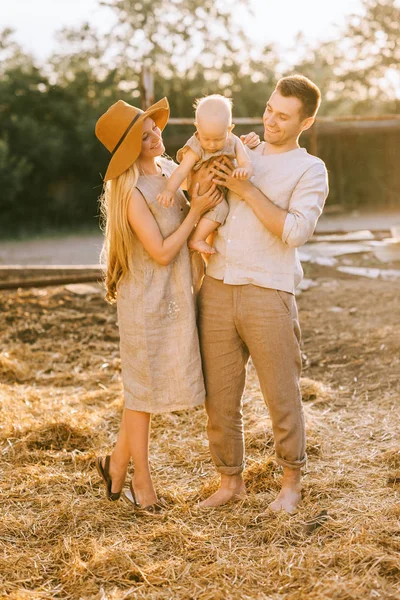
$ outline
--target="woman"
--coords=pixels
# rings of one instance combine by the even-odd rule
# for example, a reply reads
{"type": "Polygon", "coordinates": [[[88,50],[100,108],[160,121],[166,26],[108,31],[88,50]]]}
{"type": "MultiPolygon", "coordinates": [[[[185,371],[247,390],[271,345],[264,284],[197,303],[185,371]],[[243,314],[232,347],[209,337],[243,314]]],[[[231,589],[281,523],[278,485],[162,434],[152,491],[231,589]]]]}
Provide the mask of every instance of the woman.
{"type": "MultiPolygon", "coordinates": [[[[203,403],[205,396],[195,316],[195,294],[201,270],[198,262],[193,272],[197,273],[196,282],[192,277],[191,259],[186,243],[189,236],[203,213],[217,205],[223,197],[213,184],[207,193],[199,196],[196,188],[189,207],[181,190],[175,194],[173,207],[161,207],[155,199],[177,165],[161,156],[165,151],[161,133],[169,118],[169,103],[165,97],[144,112],[122,101],[115,102],[96,123],[96,135],[112,154],[105,178],[105,187],[101,202],[102,214],[105,220],[106,298],[110,303],[117,301],[122,374],[125,404],[118,438],[111,455],[96,460],[97,469],[105,484],[108,499],[116,500],[120,497],[131,457],[134,465],[134,474],[126,498],[134,504],[152,512],[161,510],[149,469],[149,440],[151,413],[160,413],[189,408],[203,403]]],[[[201,262],[200,255],[193,255],[192,260],[201,262]]]]}

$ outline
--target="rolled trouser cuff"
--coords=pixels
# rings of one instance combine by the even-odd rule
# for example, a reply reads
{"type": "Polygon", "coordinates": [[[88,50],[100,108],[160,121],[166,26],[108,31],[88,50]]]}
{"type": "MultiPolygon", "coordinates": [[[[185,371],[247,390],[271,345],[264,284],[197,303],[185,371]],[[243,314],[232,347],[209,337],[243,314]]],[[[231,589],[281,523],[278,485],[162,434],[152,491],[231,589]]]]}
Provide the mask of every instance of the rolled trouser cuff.
{"type": "Polygon", "coordinates": [[[295,461],[290,461],[277,456],[275,457],[278,464],[283,467],[287,467],[293,469],[300,469],[304,467],[307,461],[307,455],[305,455],[303,459],[295,461]]]}
{"type": "Polygon", "coordinates": [[[215,466],[218,473],[226,475],[231,476],[232,476],[240,474],[243,472],[245,466],[244,462],[242,465],[229,467],[230,466],[215,466]]]}

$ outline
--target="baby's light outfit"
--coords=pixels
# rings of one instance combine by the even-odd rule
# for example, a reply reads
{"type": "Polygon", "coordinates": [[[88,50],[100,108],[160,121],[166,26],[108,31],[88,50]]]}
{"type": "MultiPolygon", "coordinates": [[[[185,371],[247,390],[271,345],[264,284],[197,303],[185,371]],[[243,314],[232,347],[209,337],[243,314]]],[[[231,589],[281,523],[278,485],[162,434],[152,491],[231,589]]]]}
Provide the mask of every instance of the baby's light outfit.
{"type": "MultiPolygon", "coordinates": [[[[186,142],[183,148],[179,149],[177,153],[177,162],[181,162],[188,149],[192,150],[200,157],[193,167],[193,171],[198,171],[203,164],[206,163],[212,159],[218,157],[226,156],[233,161],[236,167],[236,161],[237,145],[239,141],[238,137],[231,133],[227,137],[226,141],[222,149],[212,152],[207,151],[203,149],[196,133],[186,142]]],[[[229,208],[226,199],[224,199],[213,209],[204,214],[203,217],[222,224],[224,223],[228,213],[229,208]]],[[[189,190],[190,188],[190,174],[187,179],[187,184],[189,190]]],[[[226,188],[222,188],[222,192],[226,193],[226,188]]]]}

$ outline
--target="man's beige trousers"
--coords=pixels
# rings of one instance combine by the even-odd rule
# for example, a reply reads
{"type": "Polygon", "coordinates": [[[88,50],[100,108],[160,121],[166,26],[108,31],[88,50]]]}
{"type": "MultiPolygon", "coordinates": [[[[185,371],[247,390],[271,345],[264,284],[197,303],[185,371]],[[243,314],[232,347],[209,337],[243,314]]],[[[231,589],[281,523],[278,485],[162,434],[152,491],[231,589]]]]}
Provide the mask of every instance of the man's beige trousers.
{"type": "Polygon", "coordinates": [[[230,285],[206,275],[199,296],[199,330],[206,390],[207,430],[212,458],[218,471],[230,475],[241,473],[244,467],[244,436],[242,414],[242,396],[245,384],[246,366],[250,355],[256,370],[264,398],[268,407],[272,423],[277,461],[280,465],[300,469],[305,463],[305,428],[299,383],[301,370],[300,331],[295,297],[290,293],[252,285],[230,285]]]}

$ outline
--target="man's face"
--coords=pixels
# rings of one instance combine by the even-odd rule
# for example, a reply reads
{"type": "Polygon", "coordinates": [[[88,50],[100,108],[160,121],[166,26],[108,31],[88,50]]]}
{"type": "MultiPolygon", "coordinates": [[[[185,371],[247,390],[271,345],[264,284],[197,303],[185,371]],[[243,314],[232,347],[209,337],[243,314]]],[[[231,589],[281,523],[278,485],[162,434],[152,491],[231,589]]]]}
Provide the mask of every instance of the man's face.
{"type": "Polygon", "coordinates": [[[269,144],[283,146],[296,141],[300,133],[307,127],[309,119],[302,119],[302,103],[297,97],[283,97],[276,89],[272,94],[266,106],[263,117],[264,129],[264,138],[269,144]]]}

